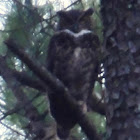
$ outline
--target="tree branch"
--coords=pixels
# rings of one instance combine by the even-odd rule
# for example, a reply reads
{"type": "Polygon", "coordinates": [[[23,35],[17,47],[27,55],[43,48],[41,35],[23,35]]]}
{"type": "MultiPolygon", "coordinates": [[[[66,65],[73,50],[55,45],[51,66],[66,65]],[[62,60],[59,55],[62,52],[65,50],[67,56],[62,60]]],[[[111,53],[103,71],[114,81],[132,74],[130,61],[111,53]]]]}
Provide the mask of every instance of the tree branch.
{"type": "Polygon", "coordinates": [[[39,94],[37,94],[37,95],[30,100],[31,101],[26,101],[25,103],[21,104],[19,104],[12,109],[6,112],[7,113],[2,112],[4,116],[0,118],[0,122],[1,121],[6,118],[6,117],[15,113],[18,113],[18,111],[24,108],[26,108],[24,107],[32,103],[33,100],[39,96],[39,94]]]}
{"type": "Polygon", "coordinates": [[[105,103],[102,103],[97,97],[92,95],[89,99],[88,102],[89,106],[91,109],[92,110],[95,112],[99,113],[101,115],[105,115],[105,103]]]}
{"type": "MultiPolygon", "coordinates": [[[[23,85],[28,86],[30,87],[38,90],[44,92],[46,91],[46,87],[43,83],[42,84],[40,80],[34,79],[32,78],[34,77],[30,77],[27,73],[23,72],[19,72],[14,70],[10,70],[13,71],[13,74],[17,80],[23,84],[23,85]]],[[[92,95],[90,99],[89,98],[89,103],[88,103],[91,109],[96,112],[102,115],[105,115],[105,104],[101,102],[98,101],[100,100],[96,97],[92,95]]]]}
{"type": "Polygon", "coordinates": [[[1,124],[8,129],[9,129],[13,132],[17,134],[25,137],[25,135],[18,131],[10,127],[6,124],[0,121],[0,125],[1,124]]]}
{"type": "MultiPolygon", "coordinates": [[[[7,85],[12,91],[17,100],[17,104],[16,107],[9,111],[5,113],[3,113],[3,117],[0,118],[0,122],[2,120],[9,115],[14,114],[12,113],[17,113],[18,115],[20,109],[23,109],[25,111],[25,115],[24,115],[29,121],[29,123],[26,128],[30,134],[33,138],[39,137],[41,135],[43,137],[50,136],[50,134],[45,131],[49,129],[49,127],[43,121],[49,112],[47,107],[44,112],[41,114],[39,113],[37,109],[32,103],[33,100],[41,94],[39,93],[38,93],[31,99],[28,98],[23,90],[19,85],[20,85],[16,79],[13,75],[13,74],[8,67],[5,62],[5,59],[2,57],[0,57],[0,61],[1,63],[0,72],[3,78],[7,84],[7,85]]],[[[57,138],[56,131],[56,127],[53,132],[53,136],[56,136],[57,138]]],[[[51,128],[51,125],[50,126],[51,128]]]]}
{"type": "Polygon", "coordinates": [[[45,85],[42,83],[43,82],[37,79],[35,79],[27,74],[26,72],[20,72],[13,70],[11,70],[14,76],[17,80],[18,81],[22,84],[26,86],[29,86],[30,87],[38,90],[44,92],[46,91],[46,88],[45,85]]]}
{"type": "MultiPolygon", "coordinates": [[[[43,82],[38,79],[33,79],[35,78],[30,76],[25,72],[19,72],[15,70],[13,70],[9,68],[8,69],[16,79],[18,81],[23,85],[27,86],[31,88],[33,88],[42,92],[46,92],[46,88],[47,88],[47,91],[49,91],[49,90],[48,88],[50,88],[45,86],[45,84],[43,82]]],[[[92,95],[91,98],[90,97],[88,103],[91,109],[92,110],[102,115],[105,115],[105,107],[104,103],[98,101],[100,100],[96,97],[92,95]]],[[[1,76],[1,72],[0,70],[0,74],[1,76]]],[[[1,59],[0,61],[1,63],[1,59]]]]}
{"type": "Polygon", "coordinates": [[[23,47],[17,45],[14,41],[9,39],[10,40],[5,41],[5,43],[9,49],[10,50],[20,58],[32,71],[45,85],[50,87],[52,90],[53,88],[56,93],[61,93],[64,98],[73,110],[74,112],[75,113],[71,115],[74,115],[82,129],[90,140],[100,140],[101,138],[97,135],[95,127],[89,120],[87,116],[87,115],[84,114],[81,109],[77,103],[71,96],[69,93],[68,89],[66,88],[62,82],[53,75],[46,69],[44,67],[40,67],[37,63],[37,62],[35,63],[31,60],[27,54],[19,49],[18,48],[18,47],[21,48],[23,47]]]}

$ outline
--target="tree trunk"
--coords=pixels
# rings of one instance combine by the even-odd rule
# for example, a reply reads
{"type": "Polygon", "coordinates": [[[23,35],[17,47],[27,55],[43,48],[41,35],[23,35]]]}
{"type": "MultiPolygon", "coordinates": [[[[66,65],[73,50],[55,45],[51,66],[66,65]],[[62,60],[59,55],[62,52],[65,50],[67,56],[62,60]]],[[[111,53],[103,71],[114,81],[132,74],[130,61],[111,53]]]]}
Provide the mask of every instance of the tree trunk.
{"type": "Polygon", "coordinates": [[[106,57],[104,61],[104,65],[106,84],[107,92],[106,99],[106,103],[107,131],[108,140],[140,140],[140,54],[140,0],[101,0],[102,8],[101,10],[104,27],[104,37],[105,39],[104,48],[103,48],[106,53],[106,57]]]}

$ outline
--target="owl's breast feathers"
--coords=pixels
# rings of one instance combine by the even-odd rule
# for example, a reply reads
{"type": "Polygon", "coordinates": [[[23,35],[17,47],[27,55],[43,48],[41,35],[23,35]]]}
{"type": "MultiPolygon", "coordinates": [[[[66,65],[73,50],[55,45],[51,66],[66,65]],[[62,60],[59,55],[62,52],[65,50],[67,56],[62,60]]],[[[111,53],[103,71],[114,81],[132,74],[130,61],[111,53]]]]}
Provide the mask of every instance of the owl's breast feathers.
{"type": "MultiPolygon", "coordinates": [[[[66,30],[58,32],[51,38],[48,50],[47,65],[48,70],[49,70],[61,80],[69,90],[69,93],[78,101],[83,101],[85,104],[89,96],[92,92],[93,86],[94,88],[94,83],[97,76],[98,63],[96,51],[99,45],[99,41],[97,36],[95,35],[90,31],[81,31],[80,33],[76,34],[70,31],[66,30]]],[[[51,112],[53,116],[56,120],[58,124],[62,126],[65,130],[70,129],[75,125],[77,121],[73,114],[74,114],[74,112],[61,94],[57,93],[55,94],[49,94],[51,112]]]]}
{"type": "MultiPolygon", "coordinates": [[[[74,95],[78,100],[79,96],[78,94],[83,94],[83,92],[88,92],[86,91],[80,91],[90,88],[89,86],[93,86],[93,81],[95,81],[97,73],[97,69],[98,62],[96,52],[97,47],[99,47],[99,44],[98,37],[90,31],[88,30],[83,30],[79,33],[74,33],[68,30],[64,30],[59,32],[58,32],[52,37],[49,48],[48,53],[48,58],[49,62],[48,69],[54,74],[61,80],[62,80],[65,85],[69,88],[74,90],[76,91],[73,91],[75,95],[74,95]],[[85,84],[87,84],[87,88],[83,89],[83,88],[85,84]],[[80,90],[77,93],[76,90],[80,90]]],[[[80,98],[85,98],[81,96],[80,98]]]]}

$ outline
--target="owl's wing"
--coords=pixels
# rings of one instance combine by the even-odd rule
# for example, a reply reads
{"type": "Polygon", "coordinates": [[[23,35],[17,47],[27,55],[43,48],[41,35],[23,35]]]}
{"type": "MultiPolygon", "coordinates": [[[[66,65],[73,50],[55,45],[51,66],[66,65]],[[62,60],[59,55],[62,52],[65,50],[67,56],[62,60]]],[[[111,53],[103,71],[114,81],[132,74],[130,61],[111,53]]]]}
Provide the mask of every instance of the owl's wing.
{"type": "Polygon", "coordinates": [[[56,46],[55,41],[55,36],[53,36],[50,41],[47,51],[46,65],[47,69],[50,71],[52,71],[53,67],[53,63],[55,58],[54,59],[55,55],[56,51],[55,52],[56,48],[55,50],[56,46]]]}
{"type": "MultiPolygon", "coordinates": [[[[60,76],[63,71],[62,67],[63,63],[63,61],[67,61],[65,59],[66,54],[67,56],[66,49],[67,48],[68,48],[69,43],[72,39],[70,35],[66,33],[58,33],[60,34],[55,34],[51,39],[48,47],[47,66],[48,70],[58,77],[63,83],[63,81],[62,77],[60,76]]],[[[70,115],[74,113],[72,109],[70,107],[66,100],[65,102],[64,96],[60,96],[63,94],[59,94],[57,91],[57,94],[49,94],[50,108],[52,116],[54,117],[56,121],[61,127],[57,129],[61,129],[62,127],[62,130],[58,130],[58,135],[62,137],[65,137],[65,135],[68,135],[69,130],[75,125],[77,121],[73,115],[70,115]]],[[[62,76],[65,77],[64,74],[62,76]]]]}
{"type": "Polygon", "coordinates": [[[68,46],[68,41],[71,42],[73,41],[71,40],[73,40],[71,35],[70,35],[66,32],[62,32],[58,33],[53,36],[52,37],[49,44],[47,52],[47,61],[46,59],[47,65],[47,69],[51,71],[52,72],[54,68],[54,66],[57,60],[58,61],[60,61],[56,59],[58,59],[58,54],[60,58],[60,54],[62,57],[62,59],[65,52],[65,48],[69,47],[68,46]]]}

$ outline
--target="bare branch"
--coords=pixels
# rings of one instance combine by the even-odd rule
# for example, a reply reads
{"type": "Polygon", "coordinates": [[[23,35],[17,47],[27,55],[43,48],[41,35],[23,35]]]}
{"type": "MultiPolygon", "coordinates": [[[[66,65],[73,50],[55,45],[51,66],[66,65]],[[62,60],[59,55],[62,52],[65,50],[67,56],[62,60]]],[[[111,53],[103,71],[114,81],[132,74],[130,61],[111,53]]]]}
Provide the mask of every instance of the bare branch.
{"type": "Polygon", "coordinates": [[[45,92],[47,87],[44,87],[46,86],[42,83],[43,82],[37,79],[33,79],[35,78],[29,76],[28,74],[24,72],[20,72],[13,70],[11,70],[13,74],[17,80],[18,81],[22,83],[23,85],[28,86],[32,88],[36,89],[40,91],[45,92]]]}
{"type": "Polygon", "coordinates": [[[18,131],[10,127],[6,124],[0,121],[0,125],[1,124],[8,129],[9,129],[13,132],[17,134],[25,137],[25,135],[18,131]]]}
{"type": "MultiPolygon", "coordinates": [[[[27,74],[26,72],[19,72],[11,69],[7,67],[4,66],[1,68],[5,69],[7,69],[16,79],[18,81],[23,85],[27,86],[31,88],[33,88],[42,92],[46,92],[46,88],[48,92],[49,91],[49,87],[44,84],[43,82],[38,79],[35,79],[27,74]]],[[[91,98],[89,100],[89,105],[92,110],[102,115],[105,115],[105,107],[104,103],[100,102],[99,104],[99,99],[97,97],[93,96],[91,96],[91,98]],[[98,106],[97,104],[98,102],[98,106]]],[[[2,61],[0,57],[0,61],[2,65],[2,61]]],[[[0,76],[1,74],[1,69],[0,70],[0,76]]]]}

